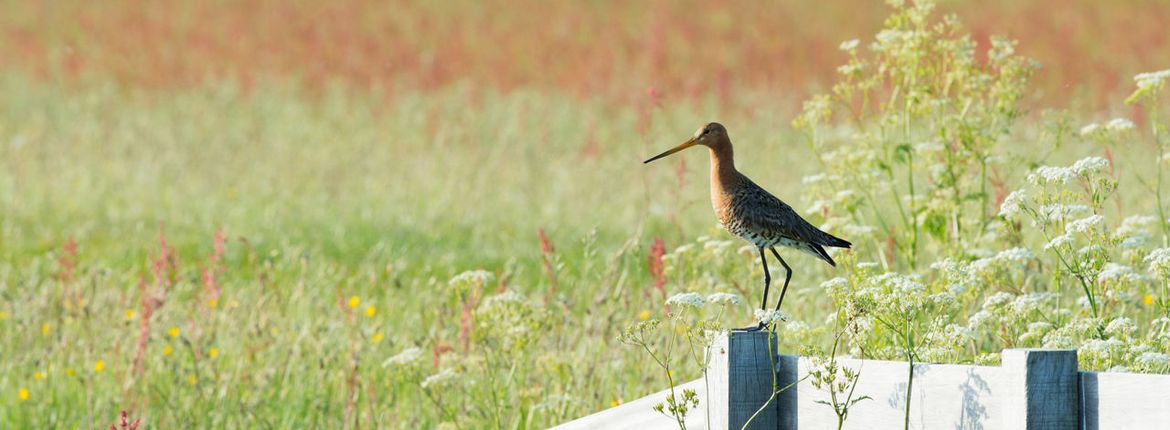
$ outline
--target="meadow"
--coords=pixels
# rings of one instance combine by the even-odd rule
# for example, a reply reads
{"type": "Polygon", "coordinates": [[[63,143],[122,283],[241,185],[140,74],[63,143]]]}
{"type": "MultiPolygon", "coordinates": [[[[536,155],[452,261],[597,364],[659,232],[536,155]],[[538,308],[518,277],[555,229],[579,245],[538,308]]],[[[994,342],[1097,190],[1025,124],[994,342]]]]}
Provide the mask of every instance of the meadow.
{"type": "Polygon", "coordinates": [[[1160,35],[1170,11],[1162,2],[1076,3],[1050,14],[1053,2],[946,2],[935,11],[865,2],[824,9],[787,1],[770,8],[753,3],[646,3],[549,6],[543,15],[504,11],[489,2],[378,5],[361,1],[281,7],[274,2],[162,4],[121,1],[102,5],[1,4],[0,88],[0,428],[105,428],[123,408],[152,428],[544,428],[701,375],[697,364],[679,356],[667,373],[649,354],[703,329],[753,325],[763,277],[753,253],[718,228],[708,206],[706,155],[695,149],[647,167],[640,160],[678,143],[710,119],[726,124],[737,147],[737,167],[813,221],[857,244],[835,270],[805,256],[785,253],[796,272],[778,330],[784,351],[945,362],[995,363],[1002,347],[1078,347],[1084,369],[1170,373],[1170,256],[1162,174],[1167,164],[1166,74],[1134,75],[1169,68],[1170,42],[1160,35]],[[732,294],[696,308],[683,294],[732,294]],[[956,12],[964,28],[943,20],[943,13],[956,12]],[[1021,43],[993,42],[990,34],[1005,34],[1021,43]],[[628,345],[639,329],[647,349],[628,345]],[[1125,22],[1129,32],[1098,31],[1125,22]]]}

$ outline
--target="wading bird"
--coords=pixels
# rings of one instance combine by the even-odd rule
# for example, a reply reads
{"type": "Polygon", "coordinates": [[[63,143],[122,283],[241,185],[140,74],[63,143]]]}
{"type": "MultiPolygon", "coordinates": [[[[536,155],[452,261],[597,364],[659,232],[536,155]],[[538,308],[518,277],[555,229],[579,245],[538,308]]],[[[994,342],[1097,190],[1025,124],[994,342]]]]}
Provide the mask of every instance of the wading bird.
{"type": "MultiPolygon", "coordinates": [[[[824,246],[849,248],[851,243],[824,232],[813,226],[797,214],[791,207],[756,184],[737,170],[734,165],[732,144],[724,126],[713,122],[701,128],[687,141],[643,162],[648,163],[696,145],[706,146],[709,150],[711,159],[710,188],[712,205],[722,226],[731,233],[742,238],[758,248],[765,278],[765,287],[761,309],[766,309],[770,278],[765,252],[768,248],[787,272],[780,297],[776,305],[778,311],[780,307],[792,276],[792,270],[776,250],[777,245],[794,248],[811,254],[833,266],[835,262],[825,250],[824,246]]],[[[762,322],[757,329],[764,327],[762,322]]]]}

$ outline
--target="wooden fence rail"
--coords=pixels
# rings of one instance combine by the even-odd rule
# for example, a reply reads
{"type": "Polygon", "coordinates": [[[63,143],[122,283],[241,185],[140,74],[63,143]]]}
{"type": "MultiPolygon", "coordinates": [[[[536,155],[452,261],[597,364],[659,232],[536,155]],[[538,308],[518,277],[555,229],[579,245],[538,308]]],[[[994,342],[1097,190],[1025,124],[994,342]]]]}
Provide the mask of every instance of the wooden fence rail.
{"type": "MultiPolygon", "coordinates": [[[[1076,350],[1004,349],[1001,366],[981,366],[916,363],[911,391],[910,426],[915,429],[1099,430],[1170,429],[1170,375],[1082,372],[1078,370],[1076,350]]],[[[708,351],[711,359],[707,377],[675,387],[694,389],[700,396],[700,408],[687,417],[687,429],[740,429],[752,417],[750,429],[834,429],[838,419],[831,407],[818,402],[829,401],[829,392],[814,388],[806,376],[813,366],[809,359],[776,353],[776,339],[768,332],[734,332],[718,338],[708,351]],[[773,396],[773,387],[792,387],[773,396]]],[[[844,429],[900,429],[904,426],[908,369],[906,362],[872,360],[838,359],[840,365],[861,372],[854,395],[870,397],[850,407],[844,429]]],[[[650,409],[665,399],[670,390],[664,391],[560,425],[557,429],[628,429],[647,430],[679,428],[675,421],[650,409]]]]}

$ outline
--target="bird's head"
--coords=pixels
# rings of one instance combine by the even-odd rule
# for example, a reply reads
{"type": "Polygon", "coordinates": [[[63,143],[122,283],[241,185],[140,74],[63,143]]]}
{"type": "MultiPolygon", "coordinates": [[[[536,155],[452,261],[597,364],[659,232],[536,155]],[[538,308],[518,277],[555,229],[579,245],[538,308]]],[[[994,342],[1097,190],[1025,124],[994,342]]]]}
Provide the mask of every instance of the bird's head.
{"type": "Polygon", "coordinates": [[[670,155],[696,145],[702,145],[717,151],[729,149],[731,144],[725,127],[719,123],[711,122],[703,127],[699,128],[691,138],[681,144],[645,161],[647,163],[670,155]]]}

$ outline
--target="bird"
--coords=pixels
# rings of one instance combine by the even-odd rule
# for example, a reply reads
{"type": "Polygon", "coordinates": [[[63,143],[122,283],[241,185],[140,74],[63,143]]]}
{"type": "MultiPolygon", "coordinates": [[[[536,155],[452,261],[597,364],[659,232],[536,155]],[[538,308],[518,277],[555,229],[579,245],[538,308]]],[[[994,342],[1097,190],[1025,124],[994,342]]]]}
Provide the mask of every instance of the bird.
{"type": "MultiPolygon", "coordinates": [[[[851,243],[823,231],[812,225],[793,210],[790,206],[761,187],[736,169],[734,162],[733,147],[726,128],[717,122],[711,122],[698,129],[693,136],[681,144],[646,160],[643,165],[698,145],[708,147],[710,155],[710,194],[712,206],[720,223],[728,232],[745,240],[758,249],[765,279],[764,293],[761,309],[766,311],[771,280],[765,250],[769,250],[786,271],[783,287],[775,308],[778,312],[793,274],[792,269],[776,250],[776,246],[792,248],[805,252],[835,267],[836,263],[824,247],[851,248],[851,243]]],[[[766,325],[762,321],[755,330],[761,329],[766,325]]]]}

